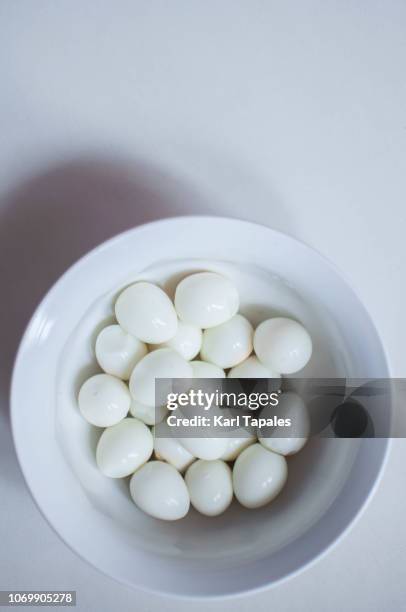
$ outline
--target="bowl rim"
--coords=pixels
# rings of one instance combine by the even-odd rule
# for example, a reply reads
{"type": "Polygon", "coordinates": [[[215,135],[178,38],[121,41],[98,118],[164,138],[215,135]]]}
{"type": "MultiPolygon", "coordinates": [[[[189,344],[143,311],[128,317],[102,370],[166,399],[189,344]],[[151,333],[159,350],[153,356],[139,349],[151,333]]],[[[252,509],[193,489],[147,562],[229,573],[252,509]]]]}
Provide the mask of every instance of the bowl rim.
{"type": "Polygon", "coordinates": [[[382,356],[390,375],[392,367],[387,351],[370,313],[352,283],[342,271],[322,253],[305,242],[286,233],[263,224],[235,217],[208,215],[183,215],[166,217],[135,226],[117,234],[97,245],[83,255],[64,271],[45,293],[35,308],[21,336],[14,361],[10,386],[10,421],[12,438],[19,466],[30,494],[36,506],[50,527],[74,554],[105,576],[133,589],[176,600],[202,601],[209,600],[217,601],[245,597],[268,590],[286,582],[317,563],[345,538],[366,510],[378,487],[385,471],[392,446],[392,439],[386,438],[380,464],[368,493],[347,524],[345,528],[310,559],[305,561],[297,568],[289,571],[284,575],[264,584],[220,594],[187,594],[136,584],[102,569],[85,556],[63,536],[48,516],[45,510],[37,499],[22,459],[17,439],[15,417],[17,409],[15,399],[20,364],[22,360],[30,329],[37,314],[50,298],[64,282],[67,277],[74,274],[86,261],[109,249],[126,238],[142,230],[187,220],[211,222],[231,222],[241,227],[262,228],[294,244],[299,248],[312,252],[347,285],[353,294],[375,334],[382,351],[382,356]]]}

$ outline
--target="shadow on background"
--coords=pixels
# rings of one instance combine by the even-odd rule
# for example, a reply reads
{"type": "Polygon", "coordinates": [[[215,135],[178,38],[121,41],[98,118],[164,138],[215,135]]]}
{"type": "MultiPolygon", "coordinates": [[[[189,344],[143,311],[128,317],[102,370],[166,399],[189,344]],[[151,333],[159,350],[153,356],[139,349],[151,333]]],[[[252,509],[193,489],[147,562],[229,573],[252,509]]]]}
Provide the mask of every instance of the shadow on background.
{"type": "Polygon", "coordinates": [[[1,405],[7,407],[10,377],[16,351],[23,331],[39,301],[61,274],[81,256],[101,242],[122,231],[145,222],[176,215],[195,214],[215,214],[192,189],[159,170],[143,162],[130,164],[85,159],[70,162],[51,169],[29,180],[7,195],[0,207],[0,315],[0,387],[1,405]]]}

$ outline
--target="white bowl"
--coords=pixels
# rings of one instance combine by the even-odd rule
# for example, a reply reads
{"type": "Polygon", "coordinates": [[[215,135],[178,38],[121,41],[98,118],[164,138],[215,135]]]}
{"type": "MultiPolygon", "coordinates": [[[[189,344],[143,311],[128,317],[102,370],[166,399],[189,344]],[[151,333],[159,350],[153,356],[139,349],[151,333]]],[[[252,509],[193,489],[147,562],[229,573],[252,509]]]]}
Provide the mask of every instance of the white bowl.
{"type": "Polygon", "coordinates": [[[141,513],[129,499],[127,481],[106,479],[95,469],[94,448],[99,432],[85,423],[77,411],[76,398],[79,384],[96,369],[93,351],[95,332],[110,318],[117,290],[138,277],[154,279],[171,291],[179,279],[190,270],[206,268],[223,270],[233,276],[242,296],[242,309],[256,323],[271,314],[285,312],[302,320],[309,329],[315,344],[314,358],[303,374],[319,376],[388,377],[388,367],[379,337],[363,305],[337,271],[315,251],[289,237],[265,227],[238,220],[202,217],[183,217],[159,221],[130,230],[106,242],[81,259],[50,290],[31,319],[20,346],[14,370],[11,395],[13,433],[18,457],[30,490],[49,523],[72,549],[100,570],[126,584],[152,591],[180,596],[201,597],[225,596],[263,588],[295,573],[319,556],[340,537],[363,507],[377,482],[387,453],[388,439],[356,440],[312,439],[301,453],[289,461],[289,480],[285,489],[272,505],[253,511],[243,509],[236,501],[224,515],[216,518],[203,517],[192,510],[185,519],[172,523],[160,522],[141,513]]]}

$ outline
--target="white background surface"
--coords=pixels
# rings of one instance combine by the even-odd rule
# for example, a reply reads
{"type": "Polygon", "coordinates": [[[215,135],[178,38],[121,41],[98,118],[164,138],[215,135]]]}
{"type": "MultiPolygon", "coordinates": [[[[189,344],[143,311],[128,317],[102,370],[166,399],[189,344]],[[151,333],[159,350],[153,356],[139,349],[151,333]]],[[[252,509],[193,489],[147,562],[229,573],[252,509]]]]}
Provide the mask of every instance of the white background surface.
{"type": "Polygon", "coordinates": [[[0,322],[1,343],[0,516],[0,589],[77,589],[79,610],[219,610],[336,611],[344,609],[365,611],[406,610],[405,440],[396,440],[379,490],[356,526],[328,555],[297,577],[269,591],[254,596],[212,604],[180,603],[132,591],[102,576],[73,555],[46,524],[27,493],[15,459],[8,426],[8,378],[18,339],[37,301],[66,267],[99,241],[140,222],[176,214],[201,213],[229,215],[259,221],[305,241],[329,257],[345,272],[372,314],[386,346],[394,375],[406,376],[404,315],[406,308],[404,265],[406,257],[406,4],[402,1],[206,1],[33,1],[3,0],[0,5],[0,322]]]}

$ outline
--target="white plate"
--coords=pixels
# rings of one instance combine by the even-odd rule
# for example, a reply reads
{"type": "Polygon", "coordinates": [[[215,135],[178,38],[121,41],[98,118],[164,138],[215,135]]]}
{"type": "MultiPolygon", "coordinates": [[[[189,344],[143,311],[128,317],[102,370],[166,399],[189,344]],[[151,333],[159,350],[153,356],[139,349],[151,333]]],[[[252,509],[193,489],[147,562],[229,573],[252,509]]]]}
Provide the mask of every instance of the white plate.
{"type": "Polygon", "coordinates": [[[344,532],[366,502],[381,471],[388,448],[388,440],[312,440],[298,456],[290,459],[288,486],[271,506],[254,511],[245,510],[235,502],[224,515],[211,520],[192,511],[184,520],[168,524],[147,517],[131,503],[126,482],[103,478],[94,465],[94,447],[98,432],[81,419],[75,402],[79,383],[95,369],[93,346],[96,331],[111,318],[114,298],[119,289],[135,278],[151,278],[171,291],[179,278],[189,271],[204,268],[221,270],[233,277],[242,296],[242,310],[257,322],[270,314],[284,312],[303,320],[315,340],[315,355],[304,374],[321,376],[382,377],[389,375],[385,355],[374,326],[356,295],[334,268],[312,249],[269,228],[237,220],[203,217],[184,217],[164,220],[136,228],[107,241],[76,263],[53,287],[36,310],[22,340],[15,365],[11,396],[13,433],[18,457],[30,490],[48,521],[71,548],[101,571],[129,585],[161,593],[199,597],[222,596],[262,588],[295,573],[326,550],[344,532]]]}

